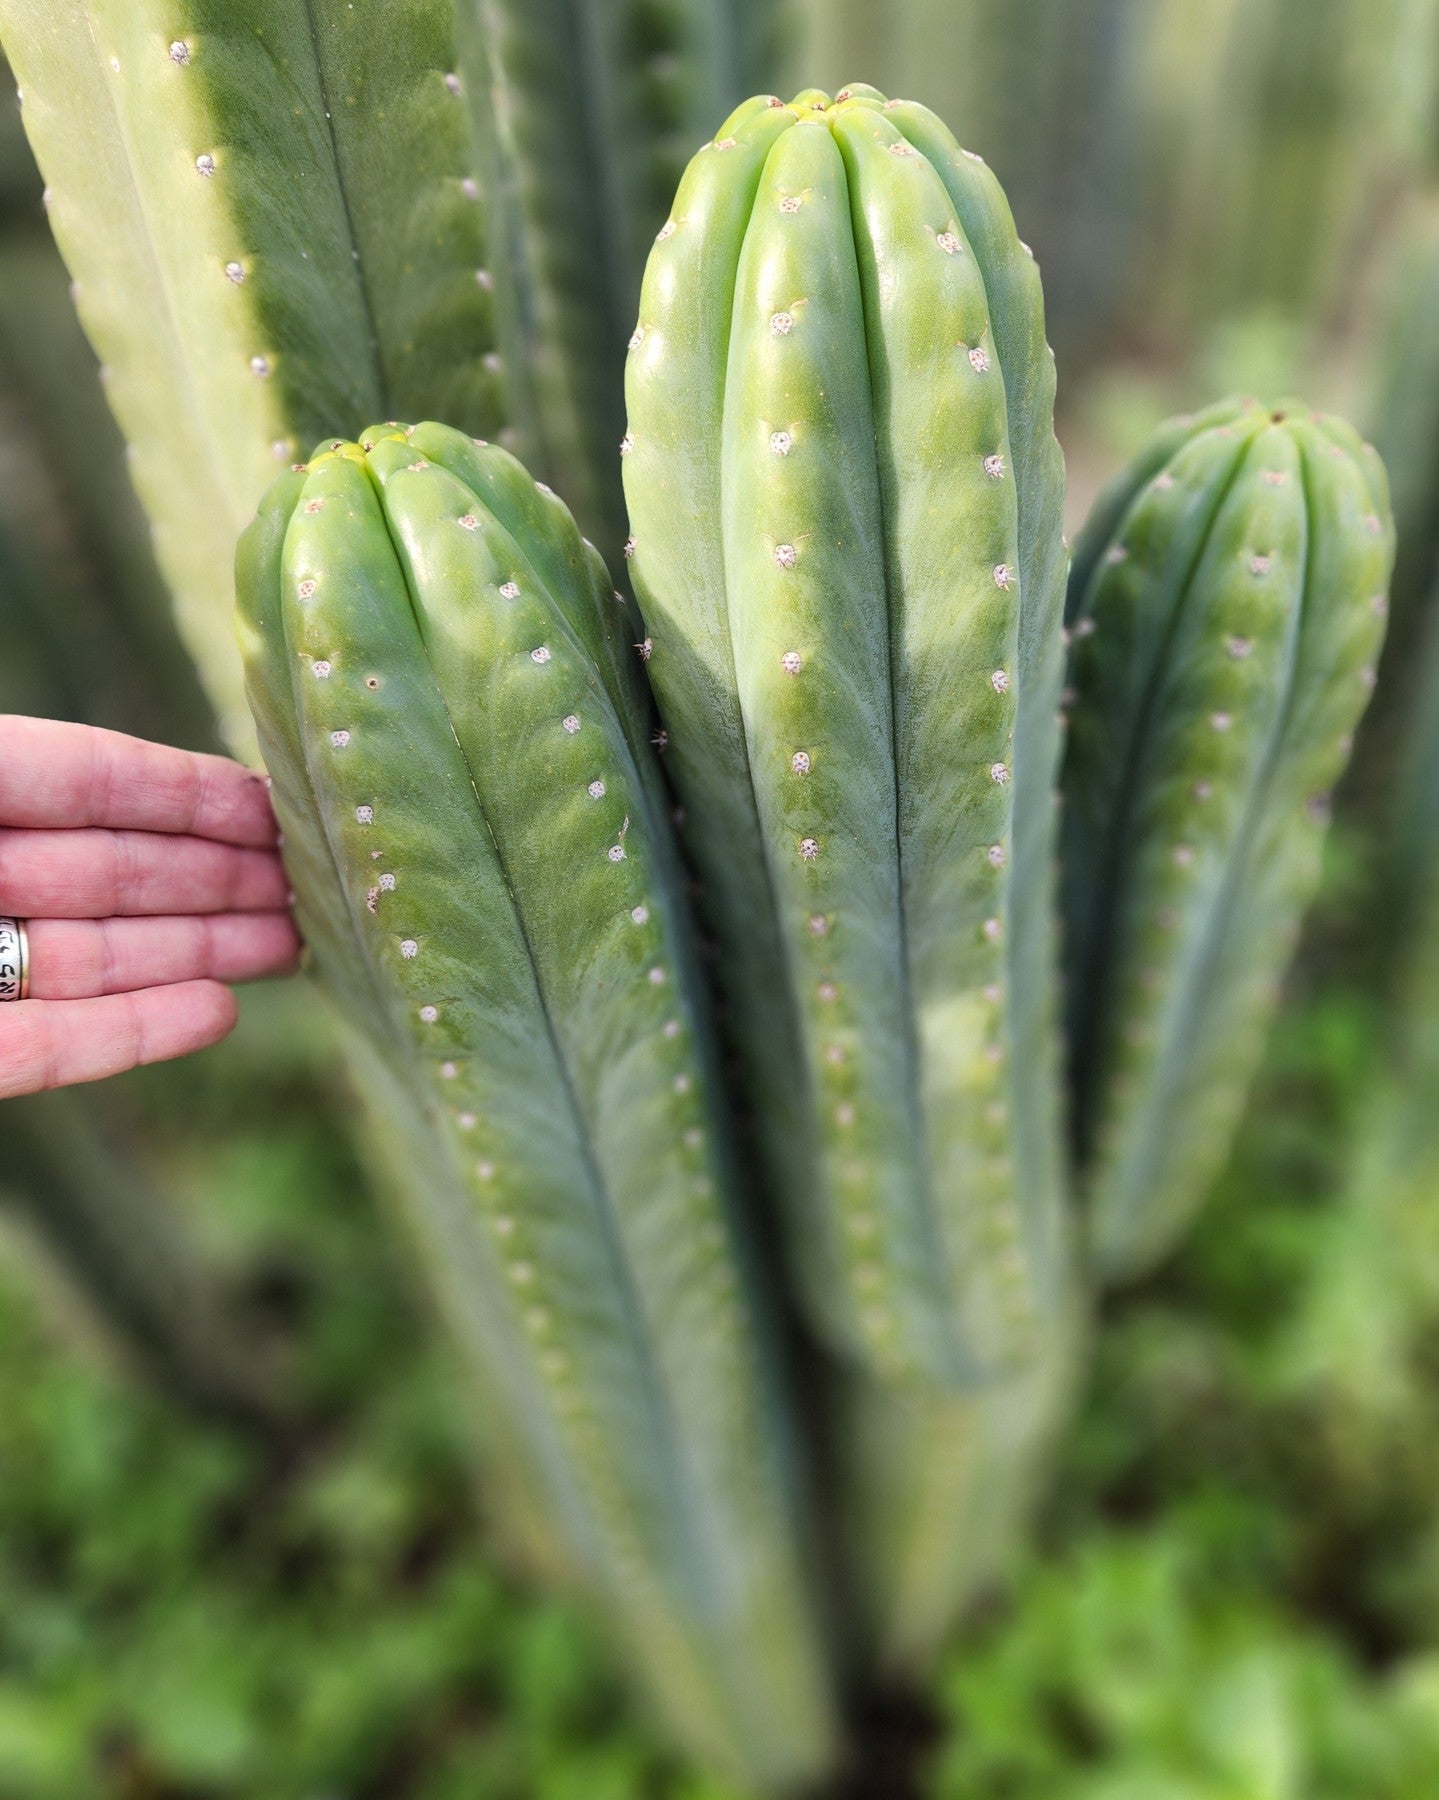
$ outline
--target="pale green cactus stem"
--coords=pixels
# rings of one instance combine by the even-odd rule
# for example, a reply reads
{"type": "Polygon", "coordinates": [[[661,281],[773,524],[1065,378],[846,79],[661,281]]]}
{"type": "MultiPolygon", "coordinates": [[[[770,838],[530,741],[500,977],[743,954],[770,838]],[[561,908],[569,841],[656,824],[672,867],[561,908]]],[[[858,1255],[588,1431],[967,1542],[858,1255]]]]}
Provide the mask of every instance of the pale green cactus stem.
{"type": "Polygon", "coordinates": [[[634,582],[654,648],[648,665],[669,735],[669,756],[747,1063],[748,1081],[809,1319],[833,1347],[886,1377],[904,1374],[950,1383],[1021,1366],[1040,1356],[1047,1323],[1069,1309],[1056,1118],[1048,898],[1060,663],[1062,465],[1051,427],[1053,384],[1037,272],[1016,237],[999,185],[925,109],[856,89],[746,102],[691,163],[649,261],[629,361],[625,471],[634,582]]]}
{"type": "Polygon", "coordinates": [[[1076,1140],[1089,1198],[1094,1260],[1105,1279],[1135,1274],[1164,1254],[1193,1213],[1226,1150],[1306,905],[1317,883],[1329,792],[1347,762],[1353,731],[1368,700],[1383,634],[1394,541],[1382,464],[1348,427],[1287,404],[1272,410],[1250,402],[1222,407],[1166,430],[1100,504],[1078,552],[1071,586],[1072,724],[1065,774],[1065,903],[1076,1140]]]}
{"type": "Polygon", "coordinates": [[[463,66],[492,214],[501,342],[514,408],[514,444],[530,466],[554,484],[609,557],[616,557],[625,534],[617,445],[624,427],[622,346],[632,326],[645,254],[687,159],[708,128],[747,91],[744,64],[762,50],[753,3],[732,0],[456,0],[463,66]]]}
{"type": "Polygon", "coordinates": [[[78,311],[105,369],[109,399],[129,441],[133,478],[152,521],[159,560],[174,594],[181,629],[232,743],[244,747],[250,732],[231,629],[233,547],[269,480],[320,434],[390,412],[436,412],[473,431],[491,430],[501,419],[482,209],[446,0],[407,5],[402,30],[382,0],[322,7],[294,0],[0,0],[0,36],[23,95],[24,122],[45,180],[51,224],[74,279],[78,311]]]}
{"type": "Polygon", "coordinates": [[[441,426],[368,429],[358,445],[335,440],[276,488],[241,551],[242,629],[250,686],[305,933],[322,980],[366,1042],[421,1163],[412,1203],[431,1261],[449,1264],[449,1313],[464,1316],[482,1410],[498,1412],[573,1561],[603,1600],[648,1691],[689,1749],[762,1786],[817,1773],[831,1750],[825,1675],[796,1535],[789,1454],[768,1335],[744,1264],[724,1115],[666,813],[650,755],[630,617],[564,507],[504,453],[441,426]]]}

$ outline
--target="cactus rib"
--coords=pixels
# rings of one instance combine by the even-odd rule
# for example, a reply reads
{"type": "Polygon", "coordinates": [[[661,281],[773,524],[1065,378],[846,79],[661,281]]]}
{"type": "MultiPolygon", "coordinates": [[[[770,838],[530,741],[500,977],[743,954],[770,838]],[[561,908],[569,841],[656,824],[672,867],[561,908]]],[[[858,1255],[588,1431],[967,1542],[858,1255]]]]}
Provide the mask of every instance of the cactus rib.
{"type": "Polygon", "coordinates": [[[791,1520],[783,1423],[739,1241],[723,1119],[668,827],[642,753],[633,688],[599,645],[625,626],[604,572],[559,501],[532,489],[522,522],[514,460],[444,427],[370,428],[359,445],[333,440],[280,489],[242,579],[250,684],[282,819],[302,842],[291,870],[321,972],[392,1073],[400,1103],[431,1119],[432,1163],[446,1167],[433,1228],[462,1235],[492,1392],[553,1488],[575,1558],[616,1611],[633,1660],[678,1732],[707,1756],[762,1781],[806,1773],[828,1750],[824,1682],[791,1520]]]}
{"type": "Polygon", "coordinates": [[[1063,565],[1059,531],[1061,467],[1050,423],[1053,389],[1037,275],[1019,243],[997,184],[924,110],[860,88],[746,102],[691,163],[649,262],[629,362],[626,476],[636,592],[655,646],[650,664],[712,922],[722,943],[775,1190],[787,1199],[794,1266],[813,1321],[832,1345],[887,1377],[903,1371],[950,1383],[1032,1359],[1038,1321],[1069,1306],[1049,1029],[1047,891],[1063,565]]]}
{"type": "Polygon", "coordinates": [[[1229,1139],[1281,975],[1317,877],[1327,794],[1343,768],[1370,689],[1382,636],[1394,542],[1382,465],[1348,428],[1289,406],[1271,410],[1252,403],[1214,411],[1164,439],[1168,459],[1147,455],[1101,507],[1077,559],[1072,603],[1074,719],[1066,767],[1065,896],[1077,1146],[1090,1192],[1095,1259],[1105,1276],[1133,1273],[1163,1253],[1194,1209],[1229,1139]]]}

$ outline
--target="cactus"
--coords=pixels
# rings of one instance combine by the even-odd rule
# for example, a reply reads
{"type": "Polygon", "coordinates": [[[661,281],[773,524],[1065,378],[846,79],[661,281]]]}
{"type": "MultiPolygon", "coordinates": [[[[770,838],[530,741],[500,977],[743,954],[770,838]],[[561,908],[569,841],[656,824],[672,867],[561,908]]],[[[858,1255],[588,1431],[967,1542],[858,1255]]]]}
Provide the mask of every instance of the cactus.
{"type": "Polygon", "coordinates": [[[249,728],[231,630],[233,545],[274,473],[317,437],[392,411],[435,412],[470,430],[491,430],[501,413],[484,264],[484,222],[445,0],[407,5],[402,31],[383,0],[317,8],[296,0],[0,0],[0,38],[22,89],[25,126],[46,182],[51,224],[74,279],[79,314],[106,371],[109,399],[129,440],[133,478],[153,522],[158,557],[174,594],[181,629],[231,741],[245,745],[249,728]]]}
{"type": "Polygon", "coordinates": [[[502,352],[510,383],[516,444],[527,464],[556,486],[608,557],[619,554],[625,510],[614,449],[623,428],[623,373],[619,352],[633,320],[646,247],[662,220],[685,160],[708,128],[761,79],[752,66],[776,54],[766,42],[763,15],[778,10],[747,0],[632,0],[606,5],[590,0],[457,0],[462,62],[493,220],[502,352]]]}
{"type": "Polygon", "coordinates": [[[776,1782],[812,1771],[829,1749],[824,1679],[796,1543],[780,1399],[740,1235],[725,1123],[628,616],[564,507],[506,454],[444,427],[370,428],[359,445],[330,440],[305,469],[279,480],[241,547],[239,582],[247,675],[305,931],[322,980],[378,1061],[391,1104],[422,1144],[419,1228],[467,1288],[464,1301],[485,1410],[499,1411],[568,1535],[570,1554],[608,1602],[651,1693],[688,1744],[754,1780],[776,1782]]]}
{"type": "Polygon", "coordinates": [[[922,108],[860,89],[745,104],[691,163],[647,269],[629,363],[625,470],[636,590],[654,646],[649,664],[728,987],[775,1191],[786,1208],[793,1266],[813,1324],[834,1348],[877,1372],[950,1383],[1025,1364],[1068,1301],[1050,1028],[1048,879],[1060,651],[1062,466],[1050,423],[1053,387],[1037,274],[1015,235],[998,183],[922,108]]]}
{"type": "Polygon", "coordinates": [[[1063,782],[1069,1037],[1077,1156],[1089,1191],[1093,1253],[1102,1276],[1113,1279],[1147,1267],[1169,1247],[1196,1205],[1228,1141],[1303,911],[1317,881],[1328,793],[1346,763],[1351,735],[1367,701],[1383,631],[1394,542],[1382,464],[1346,425],[1298,409],[1234,402],[1164,429],[1102,499],[1077,551],[1070,589],[1073,719],[1063,782]]]}

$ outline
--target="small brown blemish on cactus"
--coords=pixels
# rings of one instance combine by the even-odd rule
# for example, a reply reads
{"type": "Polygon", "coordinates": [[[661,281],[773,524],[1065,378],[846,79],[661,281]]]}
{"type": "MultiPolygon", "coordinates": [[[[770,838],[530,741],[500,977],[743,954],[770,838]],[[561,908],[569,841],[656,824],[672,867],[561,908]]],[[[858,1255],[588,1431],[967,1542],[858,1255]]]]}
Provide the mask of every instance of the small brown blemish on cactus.
{"type": "Polygon", "coordinates": [[[984,471],[988,477],[994,480],[1003,479],[1006,473],[1006,465],[1005,458],[1001,455],[996,453],[986,456],[983,460],[984,471]]]}
{"type": "Polygon", "coordinates": [[[364,684],[367,690],[376,691],[380,686],[380,681],[377,676],[371,675],[365,678],[364,684]]]}

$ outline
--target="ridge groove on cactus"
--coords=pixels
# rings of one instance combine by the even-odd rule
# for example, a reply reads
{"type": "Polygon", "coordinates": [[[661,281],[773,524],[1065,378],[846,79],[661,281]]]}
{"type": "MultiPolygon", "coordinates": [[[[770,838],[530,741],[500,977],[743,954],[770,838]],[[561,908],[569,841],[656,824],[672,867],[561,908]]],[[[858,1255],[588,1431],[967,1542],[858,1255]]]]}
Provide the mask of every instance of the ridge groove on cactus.
{"type": "Polygon", "coordinates": [[[567,1535],[569,1557],[606,1601],[651,1695],[691,1747],[753,1780],[780,1783],[824,1763],[829,1733],[826,1679],[799,1546],[778,1369],[741,1237],[727,1123],[633,642],[637,633],[567,511],[504,452],[437,425],[370,428],[358,444],[328,439],[306,468],[280,479],[241,548],[239,588],[249,684],[305,931],[321,978],[366,1044],[430,1163],[414,1206],[435,1255],[460,1255],[483,1410],[499,1409],[567,1535]]]}
{"type": "Polygon", "coordinates": [[[1098,504],[1077,554],[1070,592],[1074,705],[1064,780],[1069,1032],[1077,1150],[1088,1188],[1094,1256],[1108,1278],[1146,1268],[1170,1246],[1202,1197],[1229,1140],[1303,913],[1318,881],[1327,796],[1345,766],[1382,643],[1394,544],[1383,465],[1346,425],[1295,406],[1232,402],[1163,429],[1098,504]]]}
{"type": "Polygon", "coordinates": [[[669,767],[682,798],[769,1155],[810,1320],[832,1346],[877,1373],[951,1385],[1029,1364],[1069,1298],[1052,1039],[1048,892],[1064,561],[1060,535],[1062,465],[1051,427],[1053,380],[1037,272],[1017,239],[1000,187],[927,110],[860,87],[745,103],[691,163],[650,257],[629,359],[627,486],[636,590],[655,649],[647,666],[670,736],[669,767]]]}

